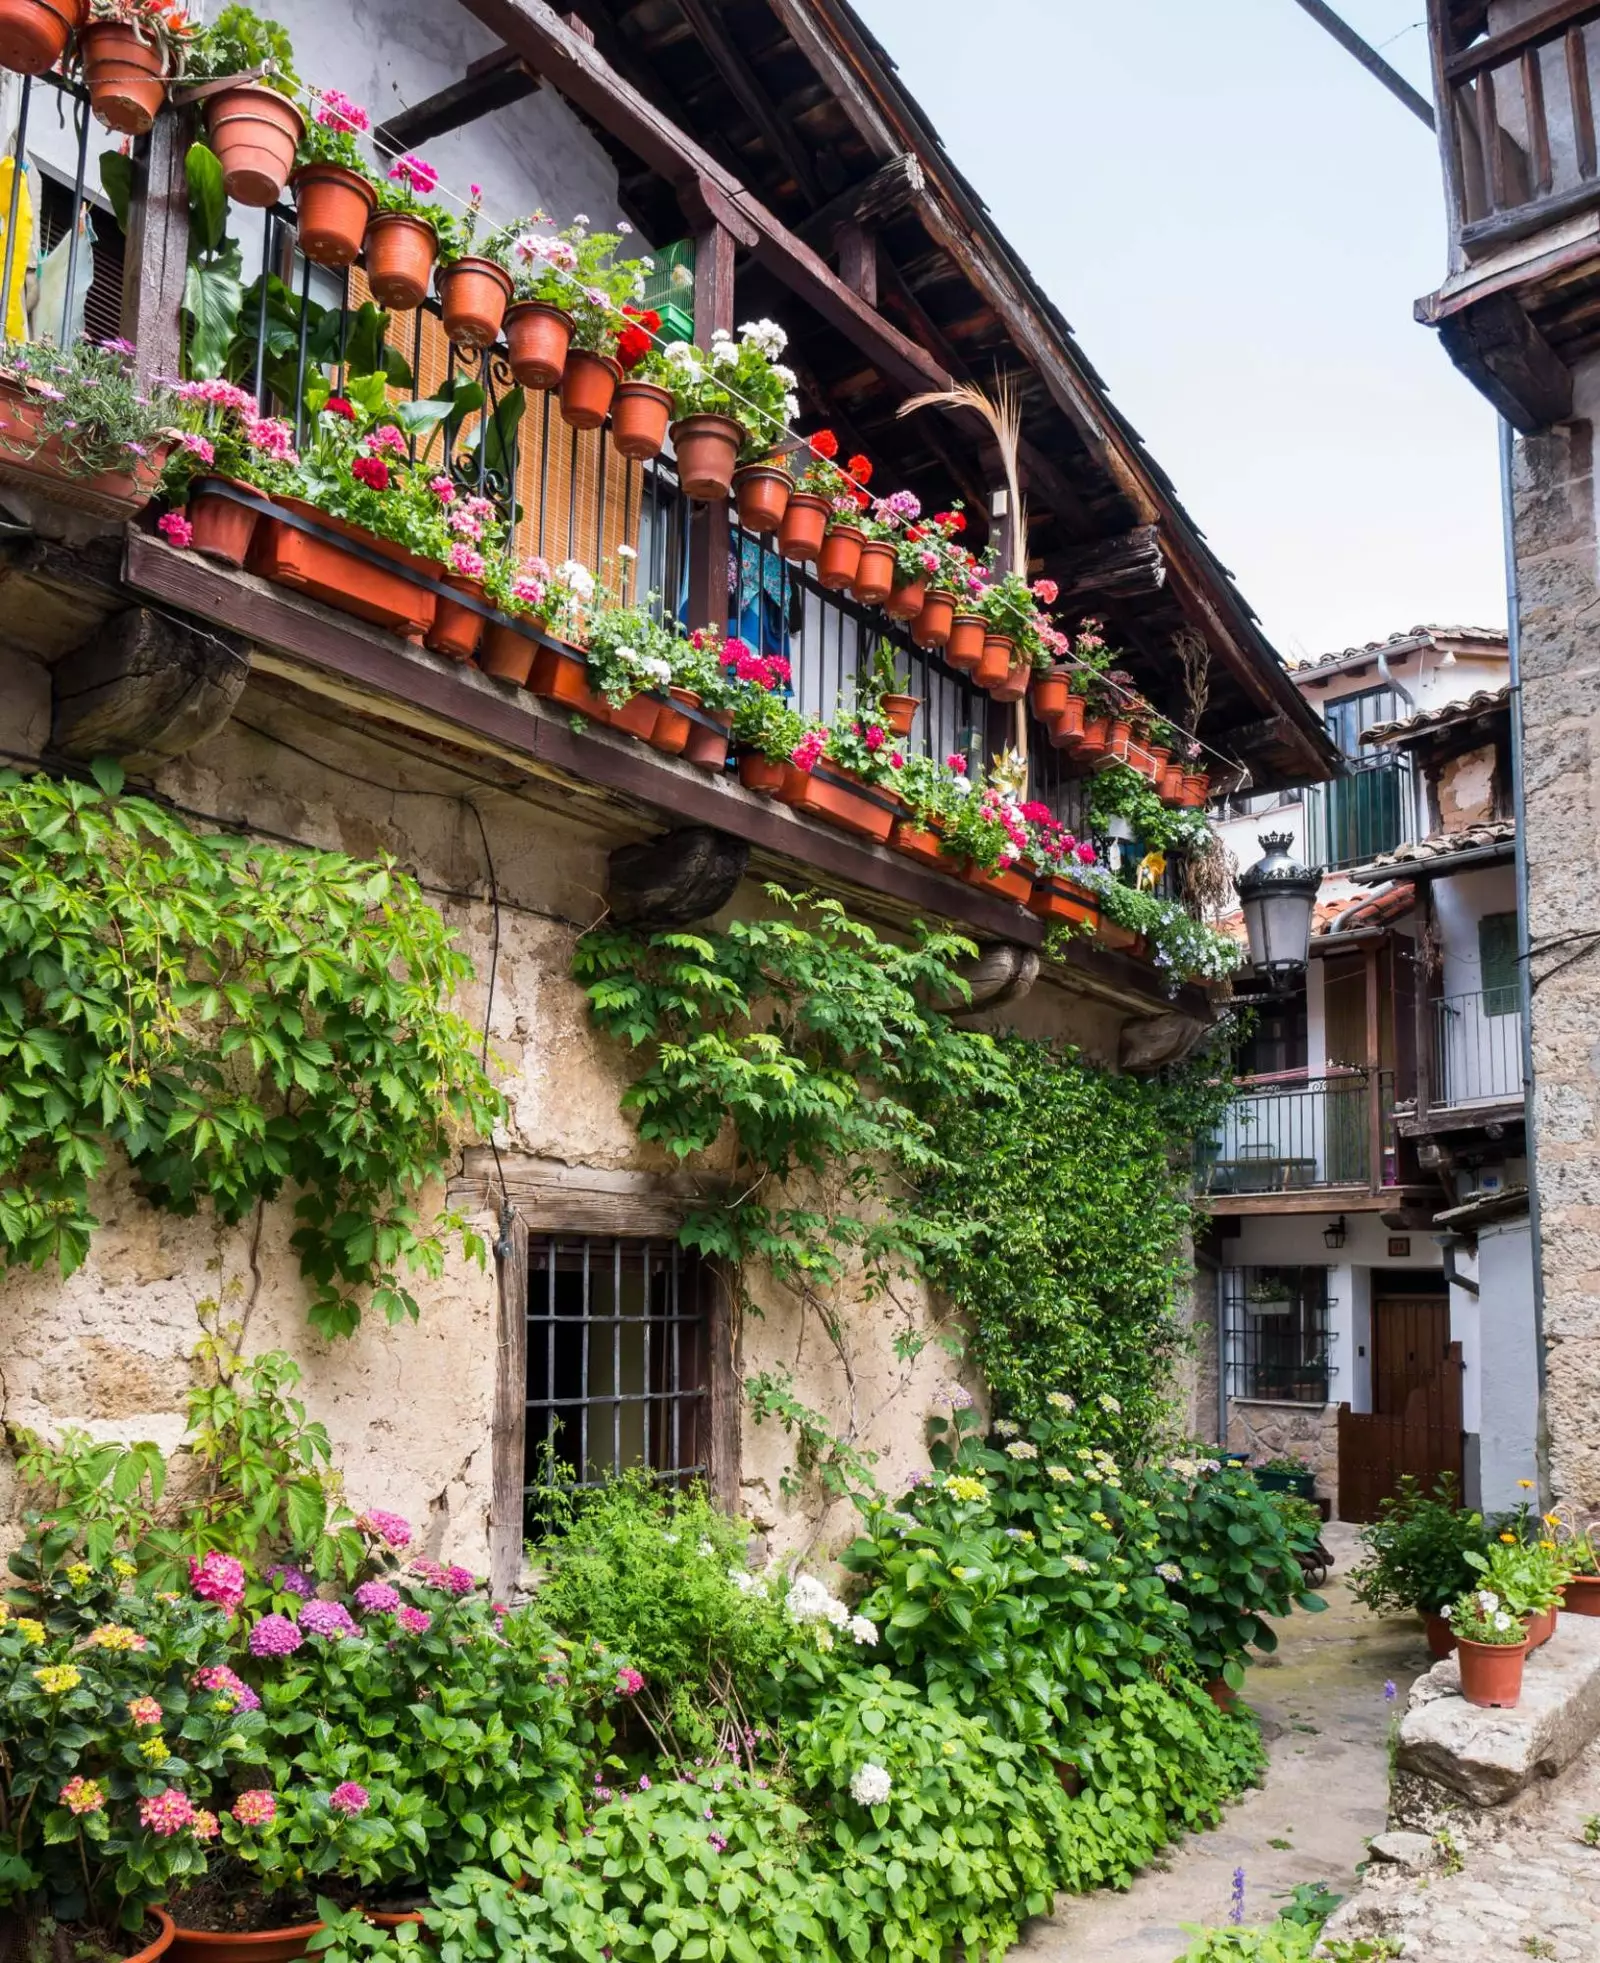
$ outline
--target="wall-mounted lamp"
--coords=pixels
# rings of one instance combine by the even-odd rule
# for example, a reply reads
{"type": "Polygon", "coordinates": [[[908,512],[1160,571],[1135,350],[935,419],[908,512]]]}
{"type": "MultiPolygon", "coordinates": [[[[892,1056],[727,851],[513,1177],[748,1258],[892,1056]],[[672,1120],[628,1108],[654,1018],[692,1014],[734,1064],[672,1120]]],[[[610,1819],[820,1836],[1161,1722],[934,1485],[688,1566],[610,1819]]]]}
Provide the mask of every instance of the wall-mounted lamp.
{"type": "Polygon", "coordinates": [[[1346,1223],[1342,1214],[1324,1229],[1323,1237],[1326,1248],[1331,1251],[1342,1248],[1346,1240],[1346,1223]]]}

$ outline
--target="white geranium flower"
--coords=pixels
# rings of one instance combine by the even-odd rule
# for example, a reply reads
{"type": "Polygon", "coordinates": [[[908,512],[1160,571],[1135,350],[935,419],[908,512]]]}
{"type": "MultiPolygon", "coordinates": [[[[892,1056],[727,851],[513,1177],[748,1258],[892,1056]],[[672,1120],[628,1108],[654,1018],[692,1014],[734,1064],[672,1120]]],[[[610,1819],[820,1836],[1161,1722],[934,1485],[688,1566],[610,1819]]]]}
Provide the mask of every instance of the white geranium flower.
{"type": "Polygon", "coordinates": [[[632,560],[638,557],[637,549],[627,543],[617,546],[617,556],[623,559],[632,560]]]}
{"type": "Polygon", "coordinates": [[[849,1634],[858,1645],[875,1645],[878,1641],[878,1628],[868,1617],[857,1615],[851,1617],[846,1626],[849,1634]]]}
{"type": "Polygon", "coordinates": [[[870,1761],[861,1766],[851,1778],[849,1791],[856,1802],[866,1808],[886,1803],[892,1790],[892,1781],[885,1768],[870,1761]]]}

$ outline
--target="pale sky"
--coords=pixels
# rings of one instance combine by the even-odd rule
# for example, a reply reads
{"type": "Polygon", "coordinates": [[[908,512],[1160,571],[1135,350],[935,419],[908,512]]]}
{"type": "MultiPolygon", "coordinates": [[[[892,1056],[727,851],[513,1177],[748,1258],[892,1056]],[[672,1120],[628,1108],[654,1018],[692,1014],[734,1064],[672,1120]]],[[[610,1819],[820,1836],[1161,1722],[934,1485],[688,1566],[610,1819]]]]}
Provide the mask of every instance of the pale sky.
{"type": "MultiPolygon", "coordinates": [[[[1431,133],[1289,0],[854,0],[998,224],[1075,329],[1085,352],[1289,660],[1316,655],[1424,623],[1504,625],[1505,611],[1495,417],[1412,314],[1412,301],[1441,283],[1447,254],[1437,151],[1431,133]]],[[[1430,99],[1423,0],[1338,0],[1338,10],[1430,99]]]]}

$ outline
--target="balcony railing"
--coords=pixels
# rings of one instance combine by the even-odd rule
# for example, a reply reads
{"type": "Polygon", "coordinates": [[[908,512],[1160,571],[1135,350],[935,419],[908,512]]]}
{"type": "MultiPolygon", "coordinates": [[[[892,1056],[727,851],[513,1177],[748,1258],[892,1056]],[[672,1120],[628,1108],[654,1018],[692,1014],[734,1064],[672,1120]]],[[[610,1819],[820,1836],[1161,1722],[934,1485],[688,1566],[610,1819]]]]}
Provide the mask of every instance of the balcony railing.
{"type": "Polygon", "coordinates": [[[1433,1073],[1430,1102],[1437,1109],[1484,1103],[1502,1103],[1522,1097],[1520,990],[1514,986],[1438,999],[1433,1005],[1433,1073]]]}
{"type": "Polygon", "coordinates": [[[1220,1197],[1303,1192],[1332,1187],[1376,1189],[1396,1183],[1392,1072],[1352,1072],[1243,1086],[1212,1135],[1198,1142],[1196,1183],[1199,1193],[1220,1197]]]}
{"type": "Polygon", "coordinates": [[[1431,0],[1437,89],[1442,106],[1440,140],[1457,241],[1468,256],[1560,220],[1600,199],[1594,105],[1596,65],[1600,58],[1600,4],[1544,4],[1528,12],[1522,20],[1458,49],[1445,25],[1448,0],[1431,0]]]}
{"type": "Polygon", "coordinates": [[[1408,758],[1390,756],[1359,765],[1346,777],[1310,786],[1307,791],[1308,862],[1330,869],[1359,865],[1394,849],[1414,835],[1414,782],[1408,758]]]}

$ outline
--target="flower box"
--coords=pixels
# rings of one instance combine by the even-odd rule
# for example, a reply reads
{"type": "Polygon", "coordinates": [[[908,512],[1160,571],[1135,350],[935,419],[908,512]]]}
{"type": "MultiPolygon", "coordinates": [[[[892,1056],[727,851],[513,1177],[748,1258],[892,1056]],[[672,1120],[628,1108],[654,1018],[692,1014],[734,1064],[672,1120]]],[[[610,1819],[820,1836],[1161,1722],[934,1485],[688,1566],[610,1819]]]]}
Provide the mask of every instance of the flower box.
{"type": "Polygon", "coordinates": [[[775,796],[781,791],[788,766],[780,762],[775,762],[757,752],[745,751],[738,756],[738,775],[740,783],[744,788],[760,795],[775,796]]]}
{"type": "Polygon", "coordinates": [[[1097,934],[1102,943],[1112,951],[1128,953],[1136,957],[1142,955],[1146,946],[1143,936],[1122,926],[1102,913],[1099,917],[1097,925],[1097,934]]]}
{"type": "Polygon", "coordinates": [[[271,518],[259,520],[251,549],[250,570],[263,578],[301,592],[327,605],[420,643],[432,627],[436,610],[436,596],[407,574],[430,576],[431,568],[402,547],[358,529],[298,499],[277,498],[275,504],[337,536],[320,536],[271,518]],[[364,548],[361,556],[347,548],[346,541],[364,548]]]}
{"type": "Polygon", "coordinates": [[[1098,918],[1098,903],[1093,895],[1070,880],[1053,873],[1036,881],[1029,901],[1030,909],[1042,919],[1060,922],[1071,922],[1093,926],[1098,918]]]}
{"type": "Polygon", "coordinates": [[[777,795],[782,802],[850,832],[882,844],[888,840],[896,821],[898,801],[868,788],[845,774],[819,764],[807,773],[791,765],[785,765],[783,781],[777,795]]]}
{"type": "Polygon", "coordinates": [[[580,651],[539,643],[527,685],[534,694],[602,724],[610,722],[612,713],[609,703],[589,685],[587,664],[580,651]]]}
{"type": "Polygon", "coordinates": [[[220,494],[218,490],[235,489],[256,500],[263,495],[241,480],[225,478],[201,478],[191,485],[186,513],[193,529],[192,548],[202,555],[237,569],[245,566],[260,514],[256,509],[220,494]]]}
{"type": "Polygon", "coordinates": [[[72,473],[58,438],[45,438],[42,428],[47,405],[25,383],[0,375],[0,481],[40,491],[59,504],[99,516],[124,520],[140,512],[154,497],[170,445],[162,445],[128,471],[106,472],[90,476],[72,473]]]}
{"type": "Polygon", "coordinates": [[[891,848],[922,863],[955,873],[956,868],[943,852],[939,835],[935,830],[921,828],[912,819],[900,819],[895,824],[888,840],[891,848]]]}
{"type": "Polygon", "coordinates": [[[1032,878],[1026,871],[1010,870],[989,872],[969,861],[960,874],[965,882],[981,890],[1022,905],[1028,904],[1032,891],[1032,878]]]}
{"type": "MultiPolygon", "coordinates": [[[[486,615],[454,601],[439,598],[436,604],[435,617],[425,643],[429,650],[462,662],[470,662],[476,653],[488,622],[486,615]]],[[[482,603],[485,599],[484,590],[480,582],[447,573],[443,567],[433,568],[434,577],[453,590],[482,603]]]]}

